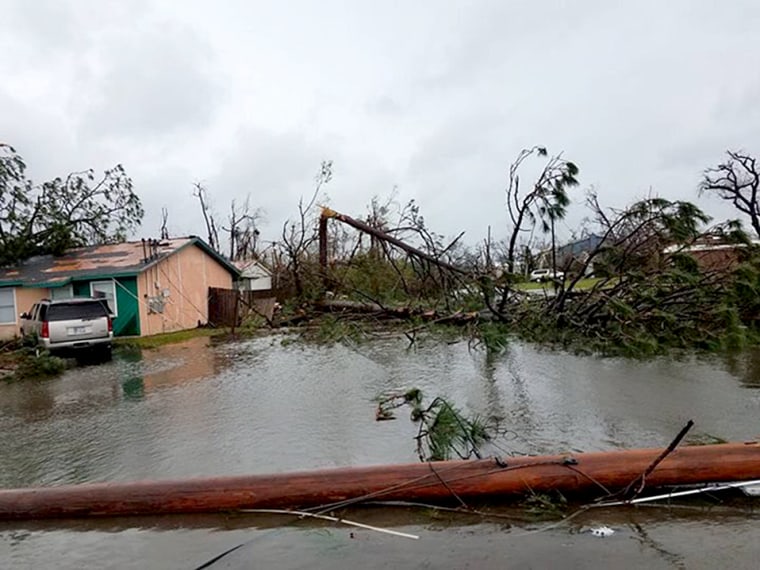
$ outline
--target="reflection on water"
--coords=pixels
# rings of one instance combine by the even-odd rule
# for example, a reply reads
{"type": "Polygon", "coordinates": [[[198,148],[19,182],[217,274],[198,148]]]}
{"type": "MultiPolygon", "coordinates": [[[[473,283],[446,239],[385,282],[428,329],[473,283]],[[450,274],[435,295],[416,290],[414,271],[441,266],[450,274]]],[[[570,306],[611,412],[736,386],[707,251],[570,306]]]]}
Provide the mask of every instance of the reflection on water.
{"type": "Polygon", "coordinates": [[[568,521],[527,522],[523,519],[489,519],[457,514],[432,515],[430,511],[390,509],[376,510],[357,509],[340,514],[346,518],[384,528],[395,528],[421,537],[417,541],[290,516],[259,515],[176,517],[131,520],[24,523],[14,528],[0,522],[0,549],[5,567],[70,569],[111,567],[123,569],[160,568],[195,568],[237,545],[241,546],[210,568],[457,568],[756,568],[759,515],[745,510],[721,508],[717,512],[664,509],[620,509],[584,512],[568,521]],[[605,540],[591,536],[590,529],[604,524],[616,532],[605,540]]]}
{"type": "Polygon", "coordinates": [[[760,388],[760,348],[752,348],[738,354],[730,354],[724,357],[727,369],[735,376],[738,377],[747,388],[760,388]]]}
{"type": "Polygon", "coordinates": [[[120,364],[119,369],[125,394],[132,398],[143,397],[146,392],[187,383],[212,377],[225,366],[226,360],[223,353],[212,350],[211,339],[207,337],[199,337],[180,344],[165,346],[160,351],[160,358],[147,358],[152,353],[139,350],[126,351],[119,355],[120,364]]]}
{"type": "MultiPolygon", "coordinates": [[[[0,384],[0,428],[4,435],[0,457],[0,487],[101,481],[268,472],[332,466],[416,461],[414,439],[416,428],[401,412],[393,422],[374,421],[375,398],[380,394],[417,387],[430,399],[444,395],[467,412],[502,421],[509,436],[498,444],[500,452],[539,453],[666,445],[690,418],[696,422],[691,441],[748,440],[760,434],[757,420],[760,403],[760,350],[722,359],[659,359],[645,362],[581,357],[515,344],[502,354],[469,351],[466,342],[452,345],[426,344],[408,348],[405,340],[383,340],[350,348],[340,345],[324,347],[282,343],[281,336],[213,345],[206,337],[156,350],[118,354],[112,363],[71,370],[57,380],[0,384]]],[[[104,531],[116,534],[119,544],[142,549],[149,544],[157,567],[195,559],[176,555],[180,544],[199,555],[252,532],[250,520],[220,523],[224,541],[200,518],[176,519],[178,527],[133,529],[136,521],[111,529],[54,524],[39,526],[0,526],[0,547],[27,558],[33,549],[41,567],[50,566],[60,546],[71,541],[100,564],[106,559],[99,546],[104,531]]],[[[661,541],[659,537],[682,533],[683,516],[654,514],[654,521],[641,519],[644,508],[633,517],[624,550],[634,544],[659,564],[682,566],[689,541],[684,537],[661,541]]],[[[475,553],[471,545],[496,552],[493,542],[505,528],[476,521],[476,540],[457,518],[456,527],[444,526],[440,549],[454,558],[437,558],[426,551],[414,551],[431,563],[458,560],[448,545],[457,543],[463,552],[475,553]]],[[[575,526],[520,541],[521,548],[545,548],[547,540],[567,541],[589,555],[606,546],[574,537],[575,526]]],[[[710,512],[694,523],[697,533],[710,534],[710,524],[742,534],[755,532],[758,525],[724,520],[710,512]]],[[[292,551],[305,532],[302,528],[288,530],[273,552],[292,551]]],[[[433,522],[397,518],[388,523],[429,530],[433,522]]],[[[404,562],[390,556],[388,568],[404,562]]]]}
{"type": "Polygon", "coordinates": [[[418,387],[429,399],[444,395],[466,412],[501,421],[509,436],[498,443],[500,452],[541,453],[664,445],[690,419],[695,419],[692,441],[753,439],[759,431],[756,421],[760,398],[751,375],[760,383],[759,352],[751,352],[724,363],[716,359],[634,361],[576,356],[515,344],[502,354],[469,351],[466,343],[451,345],[424,345],[407,349],[404,341],[384,340],[351,349],[341,345],[327,347],[281,344],[281,336],[214,345],[206,337],[156,350],[120,354],[109,364],[70,370],[61,379],[0,385],[0,427],[7,436],[6,452],[0,458],[0,485],[13,486],[105,480],[279,471],[328,466],[416,461],[413,438],[417,429],[402,413],[395,422],[374,422],[374,399],[383,393],[418,387]]]}

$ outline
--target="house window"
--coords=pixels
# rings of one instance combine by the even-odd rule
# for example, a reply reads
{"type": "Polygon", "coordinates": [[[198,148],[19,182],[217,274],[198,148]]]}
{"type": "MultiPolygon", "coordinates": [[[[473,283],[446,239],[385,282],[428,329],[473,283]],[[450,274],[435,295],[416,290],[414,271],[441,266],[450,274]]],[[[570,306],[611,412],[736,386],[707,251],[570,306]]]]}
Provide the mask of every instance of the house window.
{"type": "Polygon", "coordinates": [[[118,316],[118,309],[116,301],[116,283],[112,280],[107,281],[95,281],[90,283],[91,296],[97,298],[102,298],[106,299],[109,309],[114,317],[118,316]]]}
{"type": "Polygon", "coordinates": [[[0,324],[16,324],[16,313],[15,292],[15,288],[2,288],[0,291],[0,324]]]}
{"type": "Polygon", "coordinates": [[[73,290],[73,286],[70,284],[65,286],[56,288],[51,288],[51,299],[56,300],[66,299],[70,299],[74,297],[73,290]]]}

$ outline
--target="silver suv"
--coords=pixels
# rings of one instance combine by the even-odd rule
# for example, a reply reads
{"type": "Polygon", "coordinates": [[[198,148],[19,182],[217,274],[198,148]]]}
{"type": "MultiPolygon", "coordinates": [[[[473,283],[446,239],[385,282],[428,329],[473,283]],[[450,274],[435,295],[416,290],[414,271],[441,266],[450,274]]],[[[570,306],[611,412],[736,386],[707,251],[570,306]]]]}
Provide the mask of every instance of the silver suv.
{"type": "Polygon", "coordinates": [[[38,346],[47,350],[52,354],[77,357],[92,354],[103,360],[109,360],[111,356],[113,335],[111,314],[106,299],[86,298],[75,298],[63,300],[50,300],[44,299],[34,304],[30,312],[21,314],[21,337],[31,338],[38,346]]]}

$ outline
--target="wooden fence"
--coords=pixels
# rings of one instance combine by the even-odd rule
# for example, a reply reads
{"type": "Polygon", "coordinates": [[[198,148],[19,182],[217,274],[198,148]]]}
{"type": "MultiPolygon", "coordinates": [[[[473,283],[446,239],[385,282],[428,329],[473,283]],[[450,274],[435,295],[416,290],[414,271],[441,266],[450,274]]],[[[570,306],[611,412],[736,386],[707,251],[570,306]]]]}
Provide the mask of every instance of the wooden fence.
{"type": "Polygon", "coordinates": [[[217,327],[227,327],[240,326],[245,320],[256,316],[260,316],[268,320],[273,318],[276,302],[275,292],[271,290],[259,290],[255,291],[214,288],[209,288],[208,299],[208,319],[209,325],[217,327]]]}

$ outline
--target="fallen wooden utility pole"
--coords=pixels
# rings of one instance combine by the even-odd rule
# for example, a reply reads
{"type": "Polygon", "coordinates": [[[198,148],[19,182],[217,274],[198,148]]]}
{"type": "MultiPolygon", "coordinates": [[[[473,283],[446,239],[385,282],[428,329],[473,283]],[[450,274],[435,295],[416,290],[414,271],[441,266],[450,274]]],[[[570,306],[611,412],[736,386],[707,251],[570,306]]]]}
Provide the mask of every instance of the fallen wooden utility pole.
{"type": "MultiPolygon", "coordinates": [[[[32,519],[62,517],[110,516],[216,512],[266,508],[306,508],[353,504],[367,500],[397,500],[439,502],[460,498],[502,500],[507,497],[536,492],[559,491],[565,495],[576,494],[602,496],[623,489],[643,473],[661,455],[662,449],[641,449],[566,455],[541,456],[343,468],[279,474],[204,478],[200,479],[91,484],[23,489],[0,490],[0,519],[32,519]]],[[[678,448],[666,456],[646,478],[647,488],[760,479],[760,443],[749,442],[678,448]]]]}

